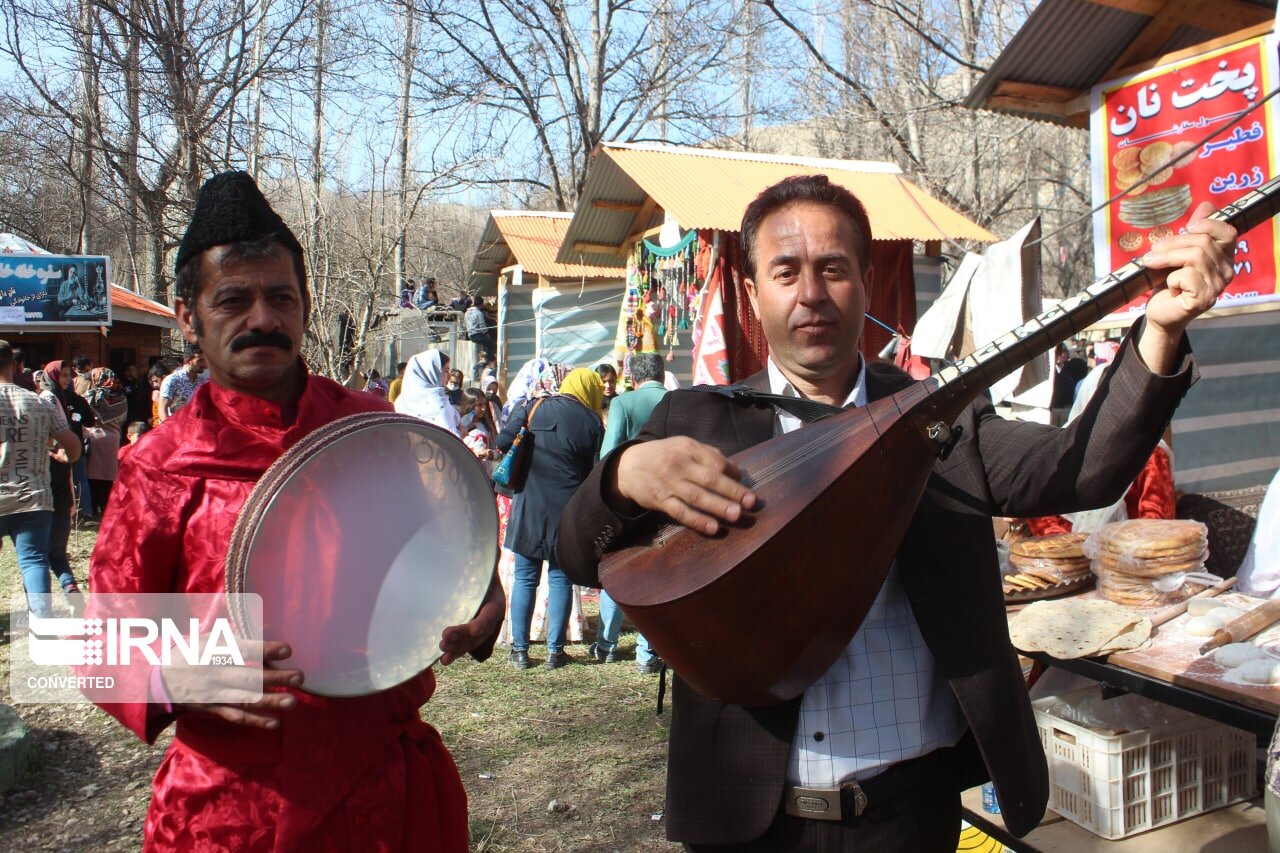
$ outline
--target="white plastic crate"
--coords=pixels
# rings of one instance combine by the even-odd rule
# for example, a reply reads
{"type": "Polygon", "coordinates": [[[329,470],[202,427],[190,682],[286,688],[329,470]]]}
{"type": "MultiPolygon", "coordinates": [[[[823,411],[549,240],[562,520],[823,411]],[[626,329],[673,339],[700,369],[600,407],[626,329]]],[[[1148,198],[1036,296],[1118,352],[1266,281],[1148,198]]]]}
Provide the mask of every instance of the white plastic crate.
{"type": "Polygon", "coordinates": [[[1098,696],[1100,688],[1090,687],[1032,702],[1048,764],[1050,788],[1049,808],[1105,839],[1120,839],[1256,796],[1254,764],[1255,739],[1252,734],[1136,696],[1119,697],[1110,702],[1145,703],[1169,711],[1169,722],[1114,735],[1101,733],[1047,712],[1059,702],[1069,706],[1098,696]]]}

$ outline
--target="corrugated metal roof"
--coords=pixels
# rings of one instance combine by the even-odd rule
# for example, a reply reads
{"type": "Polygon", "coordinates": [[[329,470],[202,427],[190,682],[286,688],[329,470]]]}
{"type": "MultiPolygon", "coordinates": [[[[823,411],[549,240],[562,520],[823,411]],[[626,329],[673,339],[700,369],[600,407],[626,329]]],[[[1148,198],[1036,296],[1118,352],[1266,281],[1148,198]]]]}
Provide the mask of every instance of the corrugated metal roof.
{"type": "MultiPolygon", "coordinates": [[[[1087,94],[1094,85],[1104,82],[1110,68],[1154,18],[1149,15],[1124,10],[1092,0],[1043,0],[1032,12],[1019,30],[1001,52],[964,102],[966,106],[1024,115],[1065,124],[1071,123],[1063,116],[990,104],[989,100],[1003,82],[1015,82],[1057,87],[1074,91],[1079,95],[1087,94]]],[[[1218,37],[1222,33],[1198,28],[1193,19],[1178,27],[1149,56],[1136,59],[1134,64],[1193,46],[1218,37]]],[[[1275,0],[1238,0],[1261,9],[1275,9],[1275,0]]],[[[1203,0],[1206,10],[1213,5],[1212,0],[1203,0]]]]}
{"type": "Polygon", "coordinates": [[[553,279],[581,279],[618,278],[617,265],[603,266],[556,261],[557,255],[573,214],[557,212],[514,211],[492,210],[489,215],[471,270],[471,287],[483,293],[495,291],[497,274],[513,260],[522,266],[527,274],[544,276],[553,279]]]}
{"type": "Polygon", "coordinates": [[[128,308],[157,316],[174,322],[176,328],[176,320],[173,310],[159,303],[141,296],[120,286],[112,284],[111,289],[112,308],[128,308]]]}
{"type": "Polygon", "coordinates": [[[557,259],[565,261],[579,253],[585,262],[622,264],[622,259],[605,251],[590,253],[577,251],[574,244],[620,245],[631,235],[661,220],[660,211],[639,222],[636,213],[618,209],[622,204],[601,208],[598,201],[640,204],[651,197],[658,207],[675,217],[682,228],[737,231],[747,204],[764,189],[788,176],[823,173],[858,196],[866,206],[875,239],[912,239],[921,240],[966,239],[992,242],[998,238],[912,184],[895,165],[885,162],[824,160],[668,146],[604,143],[598,152],[557,259]]]}

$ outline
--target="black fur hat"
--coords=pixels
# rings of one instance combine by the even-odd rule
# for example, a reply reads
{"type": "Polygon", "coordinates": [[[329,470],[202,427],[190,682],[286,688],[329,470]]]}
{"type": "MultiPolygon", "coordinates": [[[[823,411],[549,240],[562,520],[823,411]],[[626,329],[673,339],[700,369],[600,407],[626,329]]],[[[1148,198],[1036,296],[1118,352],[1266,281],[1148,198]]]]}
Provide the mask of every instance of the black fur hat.
{"type": "Polygon", "coordinates": [[[211,178],[201,187],[192,217],[177,253],[175,271],[211,247],[232,243],[255,241],[270,237],[301,258],[302,247],[288,226],[272,208],[250,175],[242,171],[226,171],[211,178]]]}

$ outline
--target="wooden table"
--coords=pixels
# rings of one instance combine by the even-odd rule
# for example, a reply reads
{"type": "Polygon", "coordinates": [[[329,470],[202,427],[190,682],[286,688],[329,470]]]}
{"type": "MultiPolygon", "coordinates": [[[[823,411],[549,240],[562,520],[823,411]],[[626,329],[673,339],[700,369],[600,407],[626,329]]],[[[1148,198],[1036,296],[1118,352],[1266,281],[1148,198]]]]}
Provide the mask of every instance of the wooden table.
{"type": "MultiPolygon", "coordinates": [[[[1032,653],[1029,657],[1047,666],[1057,667],[1098,681],[1114,691],[1135,693],[1256,734],[1264,746],[1269,743],[1280,712],[1280,687],[1230,684],[1222,679],[1223,670],[1198,651],[1207,638],[1187,636],[1184,629],[1191,616],[1184,614],[1156,628],[1150,648],[1099,658],[1060,660],[1041,653],[1032,653]]],[[[1246,607],[1256,605],[1257,601],[1236,593],[1228,593],[1218,597],[1223,603],[1246,607]]],[[[1263,632],[1255,641],[1265,645],[1271,642],[1280,643],[1279,625],[1263,632]]]]}
{"type": "MultiPolygon", "coordinates": [[[[1059,668],[1102,682],[1104,691],[1135,693],[1250,732],[1258,737],[1260,748],[1268,745],[1280,714],[1280,688],[1229,684],[1221,679],[1222,670],[1197,652],[1205,638],[1189,638],[1183,629],[1189,617],[1185,614],[1155,629],[1150,648],[1103,658],[1060,660],[1039,652],[1027,656],[1045,665],[1059,668]]],[[[1261,797],[1116,841],[1105,840],[1050,810],[1040,825],[1023,839],[1014,839],[1005,829],[999,816],[983,813],[980,787],[966,791],[962,798],[965,819],[1014,851],[1059,851],[1166,851],[1197,850],[1230,853],[1267,850],[1267,838],[1261,797]]],[[[1255,601],[1233,593],[1222,596],[1223,603],[1241,605],[1255,601]]],[[[1280,643],[1280,626],[1260,634],[1263,644],[1272,636],[1280,643]]]]}

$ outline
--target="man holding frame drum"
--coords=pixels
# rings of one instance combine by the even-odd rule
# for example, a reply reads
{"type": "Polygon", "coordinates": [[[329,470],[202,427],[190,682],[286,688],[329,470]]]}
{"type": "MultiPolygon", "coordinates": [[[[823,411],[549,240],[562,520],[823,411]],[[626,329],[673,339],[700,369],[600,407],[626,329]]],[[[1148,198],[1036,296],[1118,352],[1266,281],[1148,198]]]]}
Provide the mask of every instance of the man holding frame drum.
{"type": "MultiPolygon", "coordinates": [[[[777,704],[750,708],[702,696],[676,673],[667,783],[667,837],[697,851],[807,851],[872,850],[955,851],[960,829],[960,791],[991,777],[998,792],[1005,823],[1020,836],[1040,822],[1048,796],[1047,771],[1025,686],[1008,635],[989,517],[1032,515],[1107,504],[1123,493],[1151,451],[1196,372],[1183,330],[1211,306],[1231,279],[1235,229],[1206,217],[1212,208],[1202,204],[1183,233],[1161,241],[1145,259],[1148,269],[1168,271],[1083,417],[1066,430],[1003,420],[984,397],[969,405],[952,431],[961,437],[937,464],[878,595],[843,655],[801,695],[777,704]]],[[[910,378],[890,365],[866,363],[857,350],[872,285],[869,220],[859,200],[821,174],[790,178],[765,190],[746,210],[741,230],[746,291],[768,341],[768,369],[744,381],[751,390],[843,407],[865,405],[910,385],[910,378]]],[[[576,583],[598,586],[601,557],[664,517],[708,536],[779,508],[759,505],[728,456],[804,425],[787,410],[744,405],[722,394],[676,390],[659,404],[639,437],[603,458],[566,507],[559,531],[559,561],[576,583]]],[[[871,543],[852,540],[860,507],[852,504],[848,528],[805,532],[800,546],[813,561],[837,561],[871,543]]],[[[741,655],[763,661],[770,650],[752,648],[752,625],[743,625],[741,655]]],[[[851,596],[851,590],[818,585],[794,596],[851,596]]],[[[656,651],[671,660],[661,637],[646,631],[656,651]]],[[[867,483],[866,500],[875,501],[878,483],[867,483]]]]}
{"type": "MultiPolygon", "coordinates": [[[[186,405],[139,444],[124,460],[90,566],[93,593],[223,593],[224,563],[237,514],[259,478],[280,455],[314,430],[351,414],[390,411],[390,404],[308,373],[299,356],[310,305],[301,246],[246,173],[228,171],[206,182],[178,253],[174,309],[185,340],[202,347],[212,376],[186,405]]],[[[398,686],[369,695],[334,698],[303,692],[306,674],[289,668],[289,637],[265,637],[262,699],[252,703],[187,705],[171,702],[163,678],[152,678],[149,704],[102,704],[105,709],[148,743],[176,719],[177,734],[157,774],[146,824],[146,849],[353,849],[466,851],[468,840],[465,790],[439,734],[418,716],[434,689],[434,674],[427,669],[398,686]]],[[[491,654],[505,607],[496,575],[474,620],[447,628],[440,643],[445,664],[467,653],[482,660],[491,654]]],[[[367,571],[368,566],[340,566],[342,570],[367,571]]],[[[304,581],[324,588],[323,576],[304,581]]]]}

